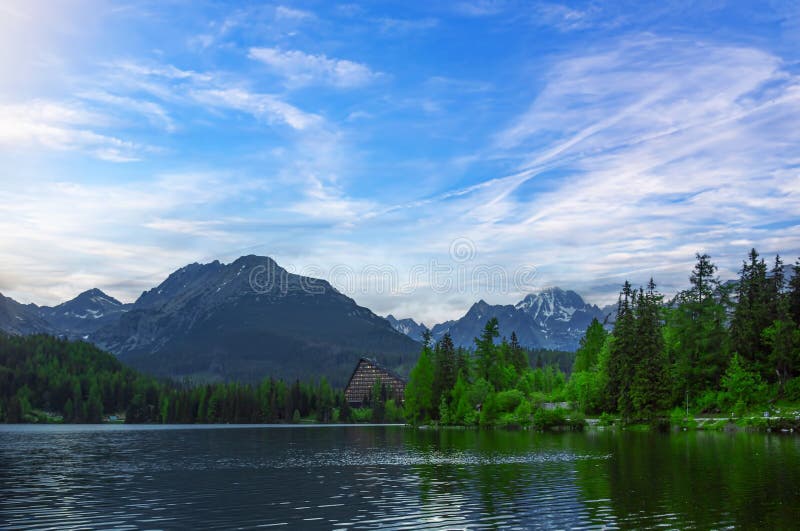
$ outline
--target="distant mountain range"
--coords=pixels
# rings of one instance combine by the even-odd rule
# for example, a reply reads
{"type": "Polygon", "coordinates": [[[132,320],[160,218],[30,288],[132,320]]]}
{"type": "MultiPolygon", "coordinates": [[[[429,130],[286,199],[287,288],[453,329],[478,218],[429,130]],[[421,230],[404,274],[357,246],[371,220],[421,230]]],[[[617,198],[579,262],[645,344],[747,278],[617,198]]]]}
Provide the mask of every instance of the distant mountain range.
{"type": "Polygon", "coordinates": [[[46,321],[61,334],[73,338],[84,338],[106,325],[114,323],[126,312],[132,308],[133,304],[125,304],[97,289],[92,289],[79,294],[76,298],[53,307],[40,307],[38,313],[46,321]]]}
{"type": "MultiPolygon", "coordinates": [[[[515,305],[491,305],[482,300],[474,304],[462,318],[435,325],[431,330],[433,339],[437,340],[449,332],[456,346],[474,347],[474,338],[479,336],[488,319],[495,317],[499,320],[500,335],[508,338],[514,331],[521,345],[532,348],[573,351],[577,349],[586,329],[594,317],[603,323],[615,312],[616,306],[601,308],[587,303],[576,292],[555,287],[543,290],[539,293],[528,295],[515,305]]],[[[395,329],[415,339],[421,336],[424,327],[411,319],[398,320],[391,315],[386,317],[395,329]]]]}
{"type": "MultiPolygon", "coordinates": [[[[334,385],[343,385],[361,355],[375,356],[387,367],[406,374],[416,359],[425,326],[411,319],[381,318],[338,291],[325,281],[291,274],[269,258],[250,255],[226,265],[217,261],[205,264],[193,263],[173,272],[159,286],[144,292],[133,304],[125,304],[95,288],[55,307],[24,305],[0,294],[0,330],[14,334],[47,333],[91,342],[111,352],[130,365],[151,374],[202,381],[233,380],[254,382],[266,376],[308,379],[325,375],[334,385]],[[272,282],[261,285],[253,273],[264,271],[272,282]]],[[[460,319],[435,325],[430,331],[436,341],[449,331],[456,345],[470,348],[490,317],[499,318],[501,336],[509,337],[513,330],[525,347],[574,351],[593,317],[603,322],[614,312],[614,306],[601,309],[584,301],[576,292],[553,288],[527,296],[515,305],[490,305],[483,301],[476,302],[460,319]]]]}
{"type": "Polygon", "coordinates": [[[53,308],[22,304],[0,295],[0,329],[14,334],[47,333],[85,339],[115,354],[126,363],[151,374],[205,381],[225,380],[256,381],[266,376],[309,379],[325,375],[335,385],[343,385],[360,357],[366,355],[374,356],[391,369],[407,373],[418,355],[419,343],[394,330],[388,322],[334,289],[327,281],[292,275],[267,257],[247,256],[230,263],[191,264],[176,271],[157,287],[145,292],[132,304],[125,305],[99,290],[91,290],[53,308]],[[258,270],[266,270],[275,282],[251,287],[251,275],[258,270]]]}
{"type": "Polygon", "coordinates": [[[396,319],[392,314],[388,314],[385,318],[395,330],[417,341],[422,341],[423,332],[428,328],[422,323],[416,323],[412,318],[396,319]]]}

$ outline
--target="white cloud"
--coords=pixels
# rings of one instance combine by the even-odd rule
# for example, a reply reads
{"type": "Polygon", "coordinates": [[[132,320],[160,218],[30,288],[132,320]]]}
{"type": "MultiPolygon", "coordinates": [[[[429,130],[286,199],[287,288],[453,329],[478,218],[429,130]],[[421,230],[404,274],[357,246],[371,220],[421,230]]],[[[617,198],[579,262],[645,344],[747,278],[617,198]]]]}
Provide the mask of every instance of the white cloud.
{"type": "Polygon", "coordinates": [[[296,50],[282,50],[275,48],[261,48],[255,47],[249,49],[249,57],[265,64],[277,74],[285,79],[287,84],[295,87],[318,84],[330,85],[340,88],[349,88],[361,86],[370,83],[380,75],[363,64],[343,59],[329,58],[323,54],[317,55],[309,54],[296,50]]]}
{"type": "Polygon", "coordinates": [[[107,104],[115,107],[124,112],[142,115],[146,117],[150,123],[162,128],[168,132],[173,132],[177,129],[173,119],[163,106],[151,101],[116,95],[103,91],[89,91],[79,95],[84,99],[94,102],[107,104]]]}
{"type": "Polygon", "coordinates": [[[63,151],[83,151],[97,158],[114,162],[127,162],[139,160],[144,153],[155,151],[153,147],[139,144],[96,131],[112,124],[112,118],[85,108],[81,104],[42,100],[34,100],[29,102],[9,104],[0,104],[0,146],[7,149],[28,148],[41,148],[63,151]]]}
{"type": "MultiPolygon", "coordinates": [[[[765,253],[800,251],[800,235],[794,213],[800,211],[799,172],[785,156],[800,149],[800,132],[788,124],[800,122],[800,80],[781,68],[780,59],[758,49],[643,37],[580,56],[566,57],[553,64],[544,87],[528,110],[496,135],[492,156],[518,160],[524,171],[466,191],[457,201],[440,202],[442,217],[466,220],[452,228],[474,238],[480,252],[501,264],[528,263],[539,266],[543,281],[581,288],[591,296],[598,278],[618,283],[628,276],[641,283],[652,273],[668,292],[683,287],[695,250],[706,250],[716,257],[725,271],[734,271],[747,250],[740,240],[751,242],[765,253]],[[547,171],[559,171],[559,179],[537,186],[536,179],[547,179],[547,171]],[[785,224],[785,229],[758,228],[767,223],[785,224]]],[[[594,292],[599,302],[613,293],[594,292]]]]}
{"type": "Polygon", "coordinates": [[[275,14],[277,18],[289,19],[294,20],[306,20],[316,18],[314,14],[308,11],[302,10],[281,5],[276,7],[275,14]]]}
{"type": "MultiPolygon", "coordinates": [[[[316,114],[306,112],[287,102],[278,95],[262,93],[248,89],[240,79],[221,73],[211,73],[186,70],[171,65],[145,64],[129,61],[120,61],[106,65],[109,70],[108,83],[117,88],[123,87],[131,91],[144,91],[159,100],[173,104],[210,106],[216,108],[236,110],[247,113],[270,124],[285,124],[296,130],[304,130],[323,123],[322,117],[316,114]]],[[[158,108],[139,108],[142,112],[149,111],[150,117],[157,118],[158,108]]]]}
{"type": "Polygon", "coordinates": [[[455,3],[454,8],[457,13],[468,16],[477,17],[493,16],[502,13],[508,9],[511,3],[509,0],[474,0],[470,1],[455,3]]]}
{"type": "Polygon", "coordinates": [[[225,89],[217,89],[199,90],[192,92],[192,96],[199,102],[210,105],[242,111],[264,119],[271,123],[279,122],[284,123],[297,130],[307,129],[315,125],[320,124],[322,120],[320,116],[304,112],[296,107],[285,102],[273,95],[254,93],[239,88],[229,88],[225,89]]]}
{"type": "Polygon", "coordinates": [[[372,202],[364,200],[355,200],[346,196],[340,189],[313,176],[309,176],[307,183],[303,190],[303,198],[289,205],[288,210],[293,213],[302,215],[309,219],[322,220],[338,226],[351,226],[358,221],[370,210],[376,206],[372,202]]]}
{"type": "Polygon", "coordinates": [[[388,17],[373,19],[383,33],[394,35],[404,35],[412,32],[429,30],[438,26],[439,22],[437,19],[429,17],[418,19],[403,19],[388,17]]]}

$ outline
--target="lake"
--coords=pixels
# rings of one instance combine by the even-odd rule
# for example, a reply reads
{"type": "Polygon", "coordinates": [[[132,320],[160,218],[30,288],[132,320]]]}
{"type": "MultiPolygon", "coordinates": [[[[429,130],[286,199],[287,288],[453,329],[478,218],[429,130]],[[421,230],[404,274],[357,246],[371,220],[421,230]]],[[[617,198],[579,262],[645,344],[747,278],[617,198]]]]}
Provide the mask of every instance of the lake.
{"type": "Polygon", "coordinates": [[[666,434],[605,431],[544,434],[526,431],[419,430],[400,426],[18,426],[0,426],[0,526],[8,528],[255,528],[530,528],[707,528],[732,527],[785,529],[800,526],[800,438],[793,435],[703,432],[666,434]]]}

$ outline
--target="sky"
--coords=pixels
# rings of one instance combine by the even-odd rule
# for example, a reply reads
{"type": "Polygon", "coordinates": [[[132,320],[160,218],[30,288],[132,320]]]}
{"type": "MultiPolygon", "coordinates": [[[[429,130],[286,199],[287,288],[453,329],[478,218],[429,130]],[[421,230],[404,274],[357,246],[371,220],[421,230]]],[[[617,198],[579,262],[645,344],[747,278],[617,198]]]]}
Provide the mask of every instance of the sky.
{"type": "Polygon", "coordinates": [[[625,278],[638,285],[653,277],[666,295],[686,287],[696,251],[711,254],[723,279],[734,277],[751,246],[771,261],[779,251],[790,264],[800,255],[800,4],[796,2],[526,2],[495,0],[468,2],[337,2],[83,1],[7,0],[0,4],[0,292],[24,303],[56,304],[95,286],[127,303],[188,262],[231,261],[244,254],[267,255],[292,272],[323,278],[372,311],[434,323],[461,316],[476,300],[507,304],[551,285],[575,290],[594,304],[612,303],[625,278]]]}

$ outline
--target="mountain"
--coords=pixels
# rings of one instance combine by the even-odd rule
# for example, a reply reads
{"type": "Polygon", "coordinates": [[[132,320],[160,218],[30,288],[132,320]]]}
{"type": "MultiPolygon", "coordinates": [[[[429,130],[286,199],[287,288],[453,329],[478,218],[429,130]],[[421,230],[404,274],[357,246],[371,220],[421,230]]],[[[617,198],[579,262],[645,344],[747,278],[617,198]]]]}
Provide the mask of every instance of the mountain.
{"type": "Polygon", "coordinates": [[[448,331],[457,346],[474,347],[474,337],[479,337],[487,320],[495,316],[499,321],[501,337],[509,337],[514,331],[521,345],[532,348],[573,351],[577,349],[586,329],[594,317],[603,322],[606,316],[603,310],[594,305],[588,304],[574,291],[553,287],[536,294],[530,294],[515,305],[491,305],[482,300],[476,303],[459,319],[434,326],[431,331],[434,339],[438,340],[448,331]]]}
{"type": "Polygon", "coordinates": [[[421,341],[423,332],[428,328],[422,323],[417,323],[412,318],[396,319],[391,313],[385,318],[395,330],[417,341],[421,341]]]}
{"type": "Polygon", "coordinates": [[[89,340],[108,350],[133,367],[152,374],[203,381],[214,380],[256,381],[266,376],[308,379],[325,375],[335,385],[343,385],[360,357],[373,354],[385,365],[400,372],[407,372],[415,361],[420,344],[393,329],[389,322],[337,291],[327,281],[291,274],[268,257],[244,256],[231,263],[192,264],[175,271],[157,287],[143,293],[119,319],[90,335],[89,340]]]}
{"type": "Polygon", "coordinates": [[[51,334],[55,333],[54,328],[40,316],[38,307],[32,304],[24,305],[11,298],[0,295],[0,330],[13,335],[27,335],[39,333],[47,333],[51,334]]]}
{"type": "Polygon", "coordinates": [[[73,299],[53,307],[38,307],[38,315],[48,322],[50,326],[60,334],[72,338],[86,338],[92,333],[102,327],[117,321],[133,305],[125,304],[97,289],[91,289],[80,294],[73,299]]]}

